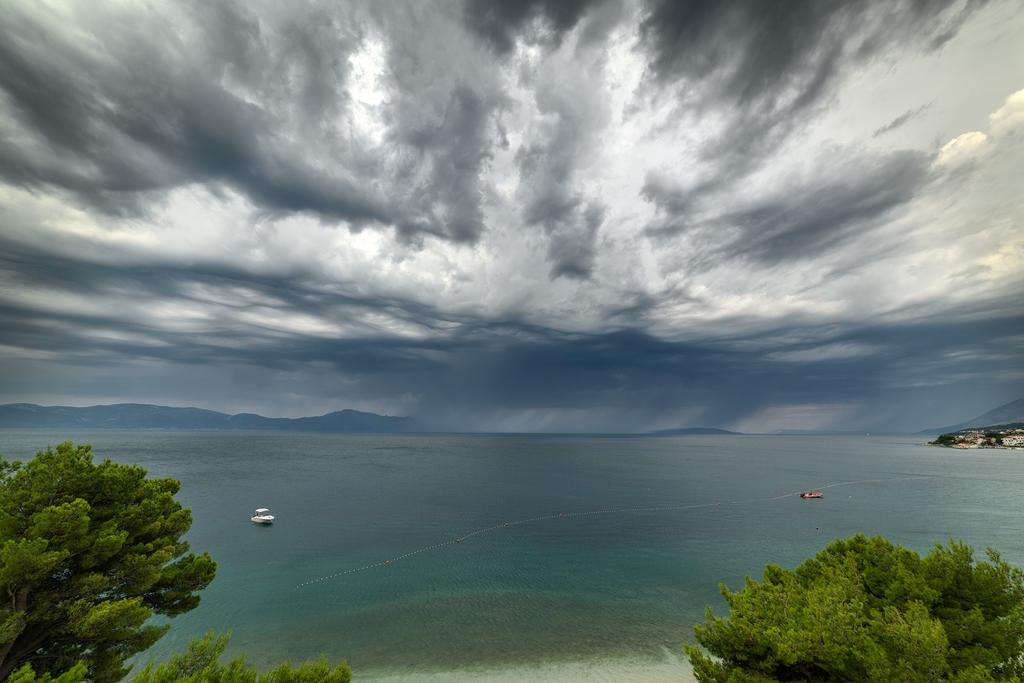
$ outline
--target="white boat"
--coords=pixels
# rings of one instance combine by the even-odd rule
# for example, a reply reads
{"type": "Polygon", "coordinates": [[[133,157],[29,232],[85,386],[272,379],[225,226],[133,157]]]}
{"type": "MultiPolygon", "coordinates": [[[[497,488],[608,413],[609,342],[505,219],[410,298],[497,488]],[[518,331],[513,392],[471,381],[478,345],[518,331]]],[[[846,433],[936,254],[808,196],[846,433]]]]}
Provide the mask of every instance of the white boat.
{"type": "Polygon", "coordinates": [[[259,508],[255,510],[255,514],[251,518],[251,522],[259,524],[272,524],[275,519],[270,510],[266,508],[259,508]]]}

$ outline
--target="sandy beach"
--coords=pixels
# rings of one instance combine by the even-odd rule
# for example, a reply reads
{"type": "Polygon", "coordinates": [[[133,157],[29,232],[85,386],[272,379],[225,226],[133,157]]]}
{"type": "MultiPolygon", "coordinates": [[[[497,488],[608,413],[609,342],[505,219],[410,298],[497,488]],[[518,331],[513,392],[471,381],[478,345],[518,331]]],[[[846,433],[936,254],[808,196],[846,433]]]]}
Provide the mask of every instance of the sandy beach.
{"type": "Polygon", "coordinates": [[[479,683],[483,681],[498,683],[509,683],[527,680],[537,683],[567,683],[581,681],[597,683],[692,683],[696,681],[689,663],[683,655],[677,656],[666,651],[664,658],[660,660],[621,658],[588,661],[544,664],[502,668],[465,669],[427,673],[415,672],[375,674],[371,671],[360,674],[360,680],[378,683],[479,683]]]}

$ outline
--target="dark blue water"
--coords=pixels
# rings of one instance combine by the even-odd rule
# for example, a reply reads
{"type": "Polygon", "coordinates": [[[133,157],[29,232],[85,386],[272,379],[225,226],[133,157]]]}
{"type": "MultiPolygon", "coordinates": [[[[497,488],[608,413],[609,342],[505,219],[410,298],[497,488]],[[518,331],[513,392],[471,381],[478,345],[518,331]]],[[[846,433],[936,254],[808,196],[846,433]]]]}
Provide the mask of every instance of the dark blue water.
{"type": "Polygon", "coordinates": [[[712,437],[640,438],[527,436],[423,436],[147,431],[55,434],[43,431],[0,431],[0,453],[18,459],[65,438],[92,443],[98,456],[144,465],[152,474],[181,479],[180,499],[193,508],[194,524],[188,538],[195,549],[209,551],[219,563],[218,575],[195,611],[175,619],[172,630],[152,651],[160,657],[210,628],[233,631],[231,650],[261,664],[324,654],[346,658],[363,677],[408,672],[479,672],[535,664],[623,659],[661,663],[681,649],[708,604],[720,610],[719,581],[735,587],[770,561],[790,567],[834,538],[860,532],[880,534],[922,551],[951,537],[1000,549],[1008,560],[1024,566],[1024,454],[1019,451],[960,451],[922,446],[919,439],[851,437],[712,437]],[[271,507],[279,519],[271,528],[256,527],[247,519],[258,506],[271,507]],[[401,556],[438,543],[449,544],[386,564],[312,583],[308,582],[401,556]],[[836,483],[821,501],[803,501],[789,493],[836,483]],[[491,529],[455,544],[450,541],[485,527],[491,529]],[[608,512],[649,506],[675,509],[608,512]],[[501,523],[546,516],[504,528],[501,523]]]}

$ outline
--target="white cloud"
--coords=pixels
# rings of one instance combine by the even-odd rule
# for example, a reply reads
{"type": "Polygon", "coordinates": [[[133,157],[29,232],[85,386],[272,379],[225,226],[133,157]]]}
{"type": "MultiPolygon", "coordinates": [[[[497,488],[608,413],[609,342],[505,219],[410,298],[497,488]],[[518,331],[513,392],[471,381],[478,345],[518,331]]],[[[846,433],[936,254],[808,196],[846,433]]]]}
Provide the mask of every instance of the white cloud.
{"type": "Polygon", "coordinates": [[[1024,88],[1010,95],[1002,106],[990,115],[990,125],[993,135],[1000,136],[1017,133],[1020,129],[1024,128],[1024,88]]]}
{"type": "Polygon", "coordinates": [[[977,131],[971,131],[962,134],[945,144],[939,151],[937,158],[937,163],[946,166],[954,166],[971,162],[984,154],[988,145],[988,136],[984,133],[977,131]]]}

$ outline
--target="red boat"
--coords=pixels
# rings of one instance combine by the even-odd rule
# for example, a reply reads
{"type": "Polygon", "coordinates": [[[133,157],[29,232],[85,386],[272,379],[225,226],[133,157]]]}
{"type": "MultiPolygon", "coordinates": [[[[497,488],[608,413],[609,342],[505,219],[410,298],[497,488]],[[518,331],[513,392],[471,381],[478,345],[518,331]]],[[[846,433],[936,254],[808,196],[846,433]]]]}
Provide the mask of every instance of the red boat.
{"type": "Polygon", "coordinates": [[[799,494],[802,499],[819,499],[824,497],[824,494],[822,492],[814,491],[806,491],[799,494]]]}

